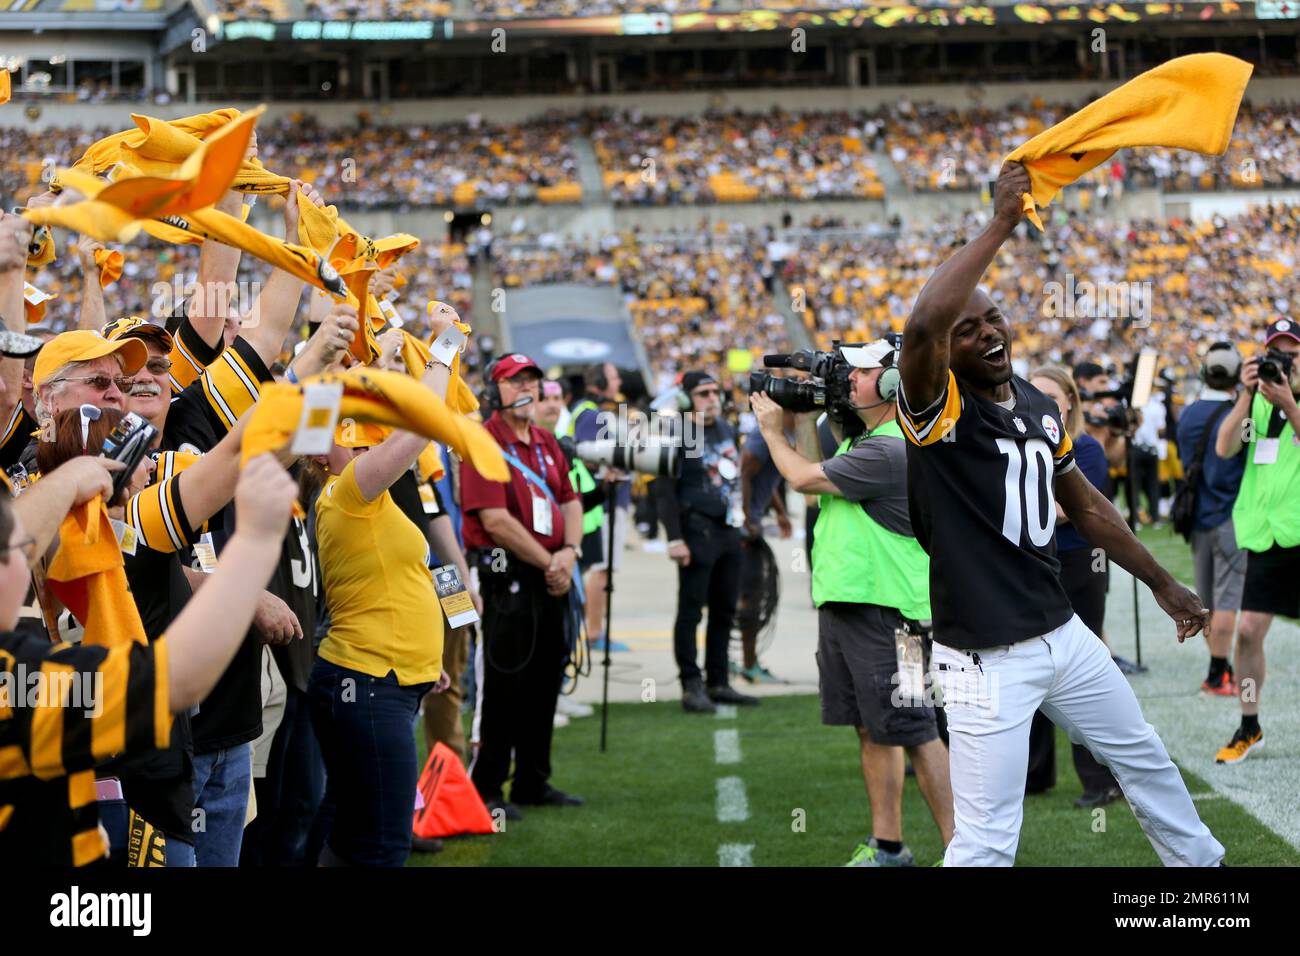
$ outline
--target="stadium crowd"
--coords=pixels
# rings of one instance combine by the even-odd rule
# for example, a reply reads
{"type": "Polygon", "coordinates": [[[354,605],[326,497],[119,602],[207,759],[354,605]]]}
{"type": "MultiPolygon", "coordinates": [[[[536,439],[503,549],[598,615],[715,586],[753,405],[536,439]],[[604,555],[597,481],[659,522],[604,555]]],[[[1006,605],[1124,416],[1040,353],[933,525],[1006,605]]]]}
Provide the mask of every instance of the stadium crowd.
{"type": "MultiPolygon", "coordinates": [[[[747,201],[802,201],[818,199],[878,199],[886,195],[876,154],[886,155],[906,189],[916,192],[983,189],[996,173],[999,161],[1016,145],[1070,113],[1075,107],[1036,100],[995,110],[982,107],[954,108],[904,99],[872,111],[707,112],[695,117],[654,116],[637,111],[602,110],[548,115],[515,124],[496,124],[473,115],[462,123],[393,125],[361,112],[354,126],[328,126],[303,113],[267,125],[268,158],[319,184],[327,201],[362,208],[402,209],[419,207],[581,202],[574,139],[590,138],[609,198],[618,205],[671,205],[747,201]]],[[[1162,149],[1127,151],[1085,177],[1079,202],[1103,211],[1129,187],[1189,191],[1292,186],[1300,182],[1300,116],[1295,105],[1246,105],[1242,108],[1228,153],[1217,159],[1162,149]]],[[[107,133],[101,129],[0,127],[0,145],[25,159],[0,171],[0,186],[14,193],[35,185],[45,164],[64,162],[107,133]]]]}

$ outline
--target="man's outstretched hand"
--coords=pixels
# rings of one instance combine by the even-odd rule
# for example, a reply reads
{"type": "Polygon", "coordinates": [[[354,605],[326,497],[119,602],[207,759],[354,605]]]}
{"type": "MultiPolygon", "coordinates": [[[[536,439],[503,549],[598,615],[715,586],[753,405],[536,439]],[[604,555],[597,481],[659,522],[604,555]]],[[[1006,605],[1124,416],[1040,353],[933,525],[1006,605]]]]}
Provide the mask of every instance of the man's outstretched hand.
{"type": "Polygon", "coordinates": [[[1177,636],[1180,643],[1209,627],[1210,611],[1205,608],[1197,595],[1171,578],[1169,582],[1160,588],[1152,591],[1159,606],[1173,619],[1177,629],[1177,636]]]}

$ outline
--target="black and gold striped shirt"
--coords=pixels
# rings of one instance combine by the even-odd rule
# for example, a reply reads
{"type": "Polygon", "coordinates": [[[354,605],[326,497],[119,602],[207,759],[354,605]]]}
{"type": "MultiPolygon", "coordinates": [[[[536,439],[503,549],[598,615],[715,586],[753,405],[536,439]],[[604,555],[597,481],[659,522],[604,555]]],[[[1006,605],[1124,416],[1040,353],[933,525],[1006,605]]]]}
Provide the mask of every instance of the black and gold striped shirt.
{"type": "Polygon", "coordinates": [[[107,851],[98,823],[94,766],[114,754],[139,752],[167,746],[173,719],[168,705],[167,648],[164,638],[149,645],[133,643],[114,648],[51,643],[41,638],[0,631],[0,864],[13,873],[19,865],[83,866],[101,858],[107,851]]]}

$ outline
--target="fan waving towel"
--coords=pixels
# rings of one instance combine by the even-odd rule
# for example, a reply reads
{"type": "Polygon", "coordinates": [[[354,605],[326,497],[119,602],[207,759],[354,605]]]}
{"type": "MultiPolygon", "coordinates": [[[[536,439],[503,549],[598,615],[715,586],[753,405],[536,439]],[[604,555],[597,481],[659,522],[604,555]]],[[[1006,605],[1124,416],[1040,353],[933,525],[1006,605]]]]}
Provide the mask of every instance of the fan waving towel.
{"type": "Polygon", "coordinates": [[[121,549],[101,498],[97,497],[71,511],[60,528],[59,547],[47,570],[47,586],[85,628],[83,644],[113,647],[132,642],[147,643],[145,632],[126,578],[121,549]]]}
{"type": "Polygon", "coordinates": [[[1021,145],[1006,158],[1025,165],[1032,183],[1032,191],[1023,197],[1025,214],[1040,230],[1044,228],[1035,208],[1048,206],[1060,189],[1110,158],[1119,148],[1151,146],[1185,149],[1209,155],[1221,155],[1227,150],[1241,99],[1253,68],[1249,63],[1224,54],[1208,53],[1178,57],[1142,74],[1021,145]]]}
{"type": "Polygon", "coordinates": [[[272,383],[263,387],[262,394],[245,428],[241,448],[242,464],[264,452],[276,451],[288,444],[297,430],[303,407],[303,386],[314,383],[343,384],[339,418],[362,424],[375,424],[407,430],[448,446],[489,480],[507,482],[510,476],[498,443],[483,426],[453,411],[435,393],[406,374],[362,366],[340,373],[331,372],[308,378],[300,384],[272,383]]]}

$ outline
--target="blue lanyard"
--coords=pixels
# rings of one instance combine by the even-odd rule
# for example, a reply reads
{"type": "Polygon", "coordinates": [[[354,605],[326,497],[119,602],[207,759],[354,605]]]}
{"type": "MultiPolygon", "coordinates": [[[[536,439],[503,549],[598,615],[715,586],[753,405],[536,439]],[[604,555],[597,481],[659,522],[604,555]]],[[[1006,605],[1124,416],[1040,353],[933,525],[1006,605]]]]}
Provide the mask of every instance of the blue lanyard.
{"type": "MultiPolygon", "coordinates": [[[[503,451],[503,458],[523,474],[526,479],[536,485],[553,504],[557,504],[555,497],[545,480],[525,464],[512,451],[503,451]]],[[[545,465],[541,463],[541,469],[545,475],[545,465]]]]}
{"type": "MultiPolygon", "coordinates": [[[[539,447],[533,456],[536,464],[536,468],[540,475],[542,484],[545,485],[547,476],[547,468],[544,455],[539,447]]],[[[519,461],[522,471],[522,455],[516,453],[514,457],[519,461]]],[[[537,443],[535,442],[526,446],[532,451],[537,443]]],[[[519,449],[519,443],[512,443],[512,449],[519,449]]]]}

